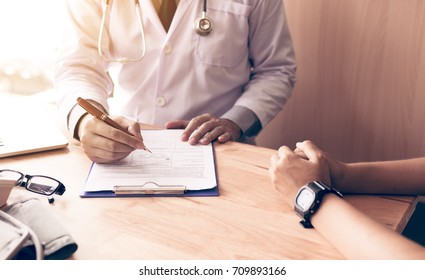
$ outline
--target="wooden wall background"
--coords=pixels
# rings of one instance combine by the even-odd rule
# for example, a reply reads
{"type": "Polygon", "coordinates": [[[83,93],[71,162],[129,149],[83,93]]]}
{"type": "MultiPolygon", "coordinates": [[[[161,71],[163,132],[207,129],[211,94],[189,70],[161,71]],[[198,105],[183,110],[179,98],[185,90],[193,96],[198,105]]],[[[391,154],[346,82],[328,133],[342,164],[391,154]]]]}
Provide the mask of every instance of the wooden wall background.
{"type": "Polygon", "coordinates": [[[420,156],[425,156],[425,1],[421,0],[284,0],[288,20],[294,43],[298,67],[297,74],[297,82],[293,95],[283,111],[262,132],[257,139],[259,145],[274,148],[284,145],[294,148],[296,142],[309,139],[339,159],[347,162],[396,159],[420,156]]]}

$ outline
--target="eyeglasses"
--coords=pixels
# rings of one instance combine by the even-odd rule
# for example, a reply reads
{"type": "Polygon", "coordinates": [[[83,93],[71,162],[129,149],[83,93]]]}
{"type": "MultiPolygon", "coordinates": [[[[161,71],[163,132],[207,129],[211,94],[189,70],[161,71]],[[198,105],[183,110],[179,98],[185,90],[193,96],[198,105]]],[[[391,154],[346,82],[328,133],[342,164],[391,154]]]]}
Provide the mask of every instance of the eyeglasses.
{"type": "MultiPolygon", "coordinates": [[[[29,191],[39,194],[43,195],[50,196],[54,194],[61,195],[65,192],[66,188],[61,182],[53,178],[47,176],[39,175],[25,175],[18,171],[8,169],[0,170],[0,179],[4,179],[14,181],[16,186],[25,187],[29,191]]],[[[49,202],[51,203],[55,200],[50,197],[49,202]]]]}

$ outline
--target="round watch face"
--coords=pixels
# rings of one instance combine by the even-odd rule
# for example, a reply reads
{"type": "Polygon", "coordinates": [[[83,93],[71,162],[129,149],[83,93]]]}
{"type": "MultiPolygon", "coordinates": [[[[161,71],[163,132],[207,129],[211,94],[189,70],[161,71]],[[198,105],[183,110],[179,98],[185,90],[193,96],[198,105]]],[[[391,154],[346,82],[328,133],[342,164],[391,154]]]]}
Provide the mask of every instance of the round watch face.
{"type": "Polygon", "coordinates": [[[296,204],[305,212],[309,210],[313,203],[315,199],[315,194],[312,190],[307,188],[303,188],[300,192],[296,198],[296,204]]]}

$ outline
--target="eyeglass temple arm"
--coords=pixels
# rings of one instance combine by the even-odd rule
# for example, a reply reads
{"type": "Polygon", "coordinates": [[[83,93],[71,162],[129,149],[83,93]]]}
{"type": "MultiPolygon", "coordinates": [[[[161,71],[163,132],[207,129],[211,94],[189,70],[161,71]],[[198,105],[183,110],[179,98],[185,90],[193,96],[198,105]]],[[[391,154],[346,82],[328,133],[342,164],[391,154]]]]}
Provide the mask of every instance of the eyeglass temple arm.
{"type": "Polygon", "coordinates": [[[57,188],[54,193],[58,195],[63,195],[63,194],[66,190],[66,188],[61,182],[60,184],[57,188]]]}

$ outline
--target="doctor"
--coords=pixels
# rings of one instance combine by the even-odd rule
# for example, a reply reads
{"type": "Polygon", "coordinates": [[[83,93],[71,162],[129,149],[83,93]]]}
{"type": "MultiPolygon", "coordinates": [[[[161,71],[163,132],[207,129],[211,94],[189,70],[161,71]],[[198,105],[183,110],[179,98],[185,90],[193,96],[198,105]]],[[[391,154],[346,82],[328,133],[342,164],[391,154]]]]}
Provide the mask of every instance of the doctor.
{"type": "Polygon", "coordinates": [[[69,128],[91,160],[99,162],[111,162],[123,158],[135,149],[141,148],[140,141],[117,130],[90,116],[76,104],[77,97],[88,99],[141,141],[139,122],[172,128],[183,128],[182,140],[194,144],[207,144],[215,140],[222,142],[231,140],[250,141],[281,109],[290,96],[295,80],[295,59],[282,0],[156,0],[101,1],[69,0],[66,4],[66,29],[55,72],[55,85],[59,96],[58,105],[69,128]],[[164,18],[163,11],[168,9],[165,5],[176,5],[176,9],[168,20],[164,18]]]}

